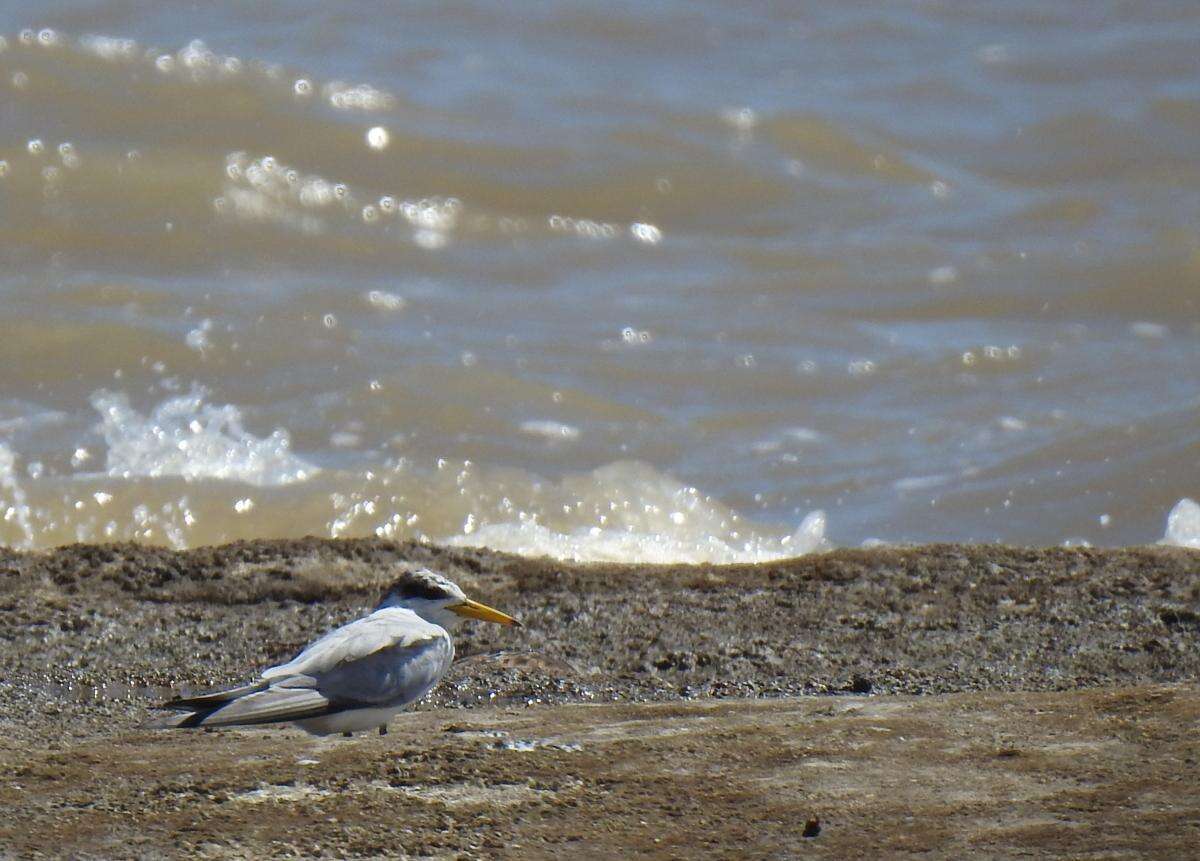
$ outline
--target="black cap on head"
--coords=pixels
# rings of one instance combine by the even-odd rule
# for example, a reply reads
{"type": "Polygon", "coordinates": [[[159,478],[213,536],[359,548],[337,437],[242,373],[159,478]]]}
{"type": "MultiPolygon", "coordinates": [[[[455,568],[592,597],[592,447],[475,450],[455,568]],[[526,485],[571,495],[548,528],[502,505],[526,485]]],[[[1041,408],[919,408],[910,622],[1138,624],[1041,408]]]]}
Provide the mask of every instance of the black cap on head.
{"type": "Polygon", "coordinates": [[[457,596],[454,585],[445,577],[426,568],[404,572],[389,588],[384,599],[384,603],[414,599],[437,601],[457,596]]]}

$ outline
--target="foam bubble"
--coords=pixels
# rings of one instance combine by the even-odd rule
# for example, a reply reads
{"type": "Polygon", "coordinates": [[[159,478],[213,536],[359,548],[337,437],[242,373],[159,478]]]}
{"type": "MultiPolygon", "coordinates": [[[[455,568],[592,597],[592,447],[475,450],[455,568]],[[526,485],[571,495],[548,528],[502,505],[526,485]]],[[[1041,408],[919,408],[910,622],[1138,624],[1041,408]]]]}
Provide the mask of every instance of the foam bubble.
{"type": "Polygon", "coordinates": [[[61,142],[57,149],[60,159],[64,167],[73,170],[79,169],[81,163],[81,159],[74,145],[70,142],[61,142]]]}
{"type": "Polygon", "coordinates": [[[448,242],[448,238],[446,234],[437,230],[423,229],[418,229],[413,232],[413,241],[417,246],[427,250],[436,250],[445,247],[448,242]]]}
{"type": "Polygon", "coordinates": [[[635,240],[643,244],[652,245],[657,245],[662,241],[663,235],[661,229],[652,224],[637,222],[630,225],[629,230],[631,237],[635,240]]]}
{"type": "Polygon", "coordinates": [[[746,133],[752,130],[757,126],[759,121],[757,113],[751,108],[746,107],[728,108],[720,112],[720,116],[723,121],[739,132],[746,133]]]}
{"type": "Polygon", "coordinates": [[[338,80],[326,85],[323,91],[331,106],[340,110],[378,111],[387,109],[392,106],[394,99],[391,94],[366,84],[348,86],[338,80]]]}
{"type": "Polygon", "coordinates": [[[574,426],[551,420],[528,420],[520,424],[520,430],[524,433],[549,440],[577,440],[580,436],[580,429],[574,426]]]}
{"type": "Polygon", "coordinates": [[[369,147],[374,150],[383,150],[388,146],[390,139],[390,135],[386,128],[379,126],[370,128],[366,134],[366,141],[369,147]]]}
{"type": "Polygon", "coordinates": [[[930,474],[904,477],[893,482],[893,488],[900,493],[917,492],[942,486],[951,480],[952,476],[948,474],[930,474]]]}
{"type": "Polygon", "coordinates": [[[189,331],[185,337],[185,342],[188,348],[205,355],[212,348],[212,344],[209,335],[213,328],[213,321],[208,318],[204,318],[197,327],[189,331]]]}
{"type": "Polygon", "coordinates": [[[400,296],[386,291],[378,290],[371,290],[366,295],[366,302],[373,307],[386,311],[399,311],[404,309],[407,304],[406,300],[400,296]]]}
{"type": "Polygon", "coordinates": [[[949,265],[945,265],[934,268],[928,273],[928,280],[930,284],[937,285],[946,285],[956,282],[959,278],[959,273],[956,267],[949,265]]]}
{"type": "Polygon", "coordinates": [[[117,38],[101,35],[84,35],[78,40],[81,49],[109,62],[133,60],[137,56],[138,48],[137,42],[132,39],[124,38],[117,38]]]}
{"type": "Polygon", "coordinates": [[[1150,340],[1159,340],[1167,338],[1170,333],[1169,327],[1165,325],[1148,321],[1136,321],[1130,324],[1129,329],[1132,334],[1137,337],[1150,340]]]}

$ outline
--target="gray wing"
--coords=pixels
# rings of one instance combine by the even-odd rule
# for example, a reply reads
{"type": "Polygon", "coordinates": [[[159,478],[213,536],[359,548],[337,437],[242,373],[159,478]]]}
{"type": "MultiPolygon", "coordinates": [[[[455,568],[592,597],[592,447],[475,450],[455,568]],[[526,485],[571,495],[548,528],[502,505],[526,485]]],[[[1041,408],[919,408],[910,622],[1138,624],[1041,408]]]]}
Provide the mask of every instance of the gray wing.
{"type": "Polygon", "coordinates": [[[365,704],[384,706],[398,706],[420,699],[435,685],[453,662],[453,649],[449,639],[444,635],[415,641],[394,643],[362,657],[342,662],[312,678],[316,690],[333,702],[365,704]]]}

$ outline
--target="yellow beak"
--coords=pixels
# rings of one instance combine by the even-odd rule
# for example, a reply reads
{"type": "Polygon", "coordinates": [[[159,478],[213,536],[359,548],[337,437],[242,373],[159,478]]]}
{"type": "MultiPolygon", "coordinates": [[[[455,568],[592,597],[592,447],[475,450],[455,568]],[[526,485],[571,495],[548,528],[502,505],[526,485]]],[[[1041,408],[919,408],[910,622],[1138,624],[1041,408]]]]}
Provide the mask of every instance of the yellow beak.
{"type": "Polygon", "coordinates": [[[520,626],[519,622],[514,618],[502,612],[478,602],[468,599],[461,603],[446,608],[461,616],[512,626],[520,626]]]}

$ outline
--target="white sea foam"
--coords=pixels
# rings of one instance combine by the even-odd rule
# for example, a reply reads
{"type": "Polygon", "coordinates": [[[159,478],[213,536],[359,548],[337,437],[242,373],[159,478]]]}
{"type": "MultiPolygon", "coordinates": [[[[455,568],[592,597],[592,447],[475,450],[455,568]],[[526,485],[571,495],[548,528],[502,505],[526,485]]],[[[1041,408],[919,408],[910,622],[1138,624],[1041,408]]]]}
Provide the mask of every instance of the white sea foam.
{"type": "Polygon", "coordinates": [[[89,401],[102,417],[99,429],[108,445],[107,474],[116,478],[178,476],[187,480],[216,479],[242,482],[261,487],[279,486],[304,481],[316,473],[319,469],[291,453],[289,432],[278,428],[265,438],[256,437],[243,428],[241,411],[234,405],[219,406],[205,403],[206,391],[196,388],[190,394],[165,400],[144,416],[132,408],[125,393],[94,392],[89,401]]]}
{"type": "Polygon", "coordinates": [[[563,533],[551,530],[529,519],[517,523],[491,524],[479,528],[469,534],[449,538],[445,543],[457,546],[484,547],[525,556],[547,556],[566,560],[661,564],[676,563],[753,563],[797,556],[830,549],[824,535],[825,519],[823,511],[811,512],[792,535],[778,536],[751,535],[737,541],[731,537],[691,532],[684,527],[669,531],[642,531],[593,528],[563,533]]]}
{"type": "MultiPolygon", "coordinates": [[[[282,459],[271,441],[245,434],[235,408],[206,405],[199,394],[164,402],[144,416],[131,408],[123,395],[99,392],[94,398],[107,423],[109,470],[59,473],[26,482],[21,456],[0,445],[0,543],[37,549],[69,542],[132,540],[181,548],[259,537],[316,534],[347,537],[372,536],[494,548],[526,555],[627,563],[757,562],[827,549],[824,514],[812,512],[796,531],[752,522],[718,501],[643,464],[627,460],[551,482],[529,472],[441,460],[433,470],[404,459],[365,472],[325,470],[307,482],[283,480],[313,470],[285,451],[282,459]],[[229,480],[196,486],[189,483],[203,478],[229,480]]],[[[104,458],[99,443],[88,466],[104,458]]]]}
{"type": "Polygon", "coordinates": [[[1183,498],[1174,507],[1168,515],[1166,530],[1163,538],[1160,543],[1168,545],[1200,549],[1200,504],[1189,498],[1183,498]]]}
{"type": "Polygon", "coordinates": [[[654,563],[704,562],[725,563],[766,561],[830,549],[825,536],[825,513],[814,510],[791,535],[756,527],[719,502],[646,465],[634,462],[618,462],[586,474],[566,477],[558,486],[534,485],[539,506],[516,511],[499,522],[486,522],[493,512],[472,513],[469,531],[441,539],[446,543],[459,546],[483,546],[527,556],[544,556],[581,561],[608,561],[654,563]]]}

